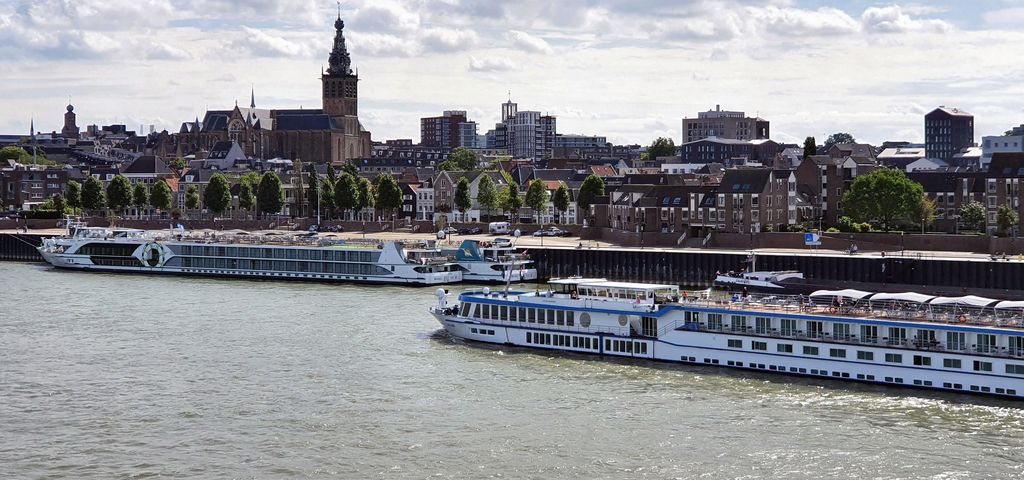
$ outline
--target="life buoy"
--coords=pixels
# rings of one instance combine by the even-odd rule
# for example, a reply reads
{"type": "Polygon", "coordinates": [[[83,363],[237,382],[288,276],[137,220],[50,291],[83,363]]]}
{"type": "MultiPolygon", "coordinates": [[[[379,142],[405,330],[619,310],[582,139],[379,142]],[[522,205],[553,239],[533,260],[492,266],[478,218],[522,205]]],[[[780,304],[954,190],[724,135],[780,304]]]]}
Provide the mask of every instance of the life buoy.
{"type": "Polygon", "coordinates": [[[145,245],[142,252],[142,262],[144,266],[156,268],[163,267],[167,259],[167,249],[159,243],[153,242],[145,245]]]}

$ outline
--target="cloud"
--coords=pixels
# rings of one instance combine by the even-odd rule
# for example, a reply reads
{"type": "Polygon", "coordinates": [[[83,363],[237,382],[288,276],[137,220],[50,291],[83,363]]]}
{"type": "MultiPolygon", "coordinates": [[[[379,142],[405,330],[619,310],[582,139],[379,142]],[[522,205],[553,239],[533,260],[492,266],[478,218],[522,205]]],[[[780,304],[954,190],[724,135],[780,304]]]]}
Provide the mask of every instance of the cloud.
{"type": "Polygon", "coordinates": [[[794,8],[781,8],[772,6],[764,8],[747,8],[750,15],[749,20],[755,28],[760,27],[771,33],[778,35],[810,36],[815,35],[839,35],[857,33],[859,29],[859,23],[843,11],[833,8],[824,7],[814,10],[809,10],[794,8]]]}
{"type": "Polygon", "coordinates": [[[150,60],[187,60],[192,58],[191,54],[187,51],[167,44],[165,43],[156,42],[143,47],[146,52],[146,58],[150,60]]]}
{"type": "Polygon", "coordinates": [[[168,0],[137,0],[130,2],[113,2],[102,0],[35,0],[30,2],[20,2],[22,7],[17,10],[24,12],[23,19],[27,25],[49,29],[73,29],[106,31],[138,29],[140,27],[157,27],[166,25],[173,16],[175,10],[168,0]]]}
{"type": "Polygon", "coordinates": [[[515,47],[528,52],[539,53],[550,55],[554,53],[553,48],[543,39],[518,30],[510,30],[505,36],[515,47]]]}
{"type": "Polygon", "coordinates": [[[374,33],[398,33],[414,31],[420,27],[420,17],[418,13],[412,11],[397,3],[390,1],[375,1],[358,9],[349,24],[357,26],[359,31],[374,33]]]}
{"type": "Polygon", "coordinates": [[[419,51],[416,41],[388,34],[360,33],[353,32],[349,37],[349,48],[354,56],[353,62],[362,57],[410,57],[416,55],[419,51]]]}
{"type": "Polygon", "coordinates": [[[244,52],[256,57],[311,57],[313,50],[310,45],[300,41],[270,34],[262,30],[243,26],[243,33],[228,44],[229,48],[239,52],[244,52]]]}
{"type": "Polygon", "coordinates": [[[942,20],[934,19],[916,19],[907,14],[897,5],[880,7],[870,7],[863,12],[861,20],[864,30],[869,32],[888,33],[922,32],[945,33],[953,29],[952,25],[942,20]]]}
{"type": "Polygon", "coordinates": [[[431,28],[423,31],[420,38],[421,45],[426,51],[437,52],[450,52],[468,50],[474,48],[479,41],[479,37],[475,32],[471,30],[440,28],[431,28]]]}
{"type": "Polygon", "coordinates": [[[469,71],[484,72],[507,71],[515,70],[517,67],[512,61],[504,57],[491,57],[479,59],[474,56],[470,56],[469,67],[469,71]]]}
{"type": "MultiPolygon", "coordinates": [[[[323,18],[315,0],[193,0],[191,8],[184,8],[189,16],[203,19],[223,17],[235,20],[242,19],[260,21],[272,21],[279,24],[303,24],[318,25],[323,23],[323,18]]],[[[124,2],[109,2],[119,6],[124,2]]],[[[319,2],[323,5],[328,2],[319,2]]]]}
{"type": "Polygon", "coordinates": [[[982,16],[983,21],[989,25],[993,25],[1019,27],[1024,22],[1024,7],[1015,7],[985,12],[982,16]]]}

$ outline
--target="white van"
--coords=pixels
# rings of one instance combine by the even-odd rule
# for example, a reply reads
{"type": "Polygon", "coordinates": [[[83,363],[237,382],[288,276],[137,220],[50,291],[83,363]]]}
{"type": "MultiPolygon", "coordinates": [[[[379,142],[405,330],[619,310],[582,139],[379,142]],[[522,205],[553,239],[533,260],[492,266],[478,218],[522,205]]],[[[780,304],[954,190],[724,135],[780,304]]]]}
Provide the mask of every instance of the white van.
{"type": "Polygon", "coordinates": [[[488,230],[490,234],[508,234],[510,231],[510,222],[490,222],[488,230]]]}

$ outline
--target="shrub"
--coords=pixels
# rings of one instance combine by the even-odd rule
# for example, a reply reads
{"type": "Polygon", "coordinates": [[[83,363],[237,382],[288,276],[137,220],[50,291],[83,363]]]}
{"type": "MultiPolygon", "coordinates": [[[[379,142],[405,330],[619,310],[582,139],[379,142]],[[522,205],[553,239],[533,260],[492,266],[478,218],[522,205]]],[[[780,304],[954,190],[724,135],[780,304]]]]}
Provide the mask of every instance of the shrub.
{"type": "Polygon", "coordinates": [[[826,233],[839,233],[840,231],[838,228],[834,227],[829,227],[826,231],[826,233]]]}
{"type": "Polygon", "coordinates": [[[858,225],[848,216],[843,216],[839,218],[838,227],[839,231],[849,233],[857,232],[859,229],[858,225]]]}

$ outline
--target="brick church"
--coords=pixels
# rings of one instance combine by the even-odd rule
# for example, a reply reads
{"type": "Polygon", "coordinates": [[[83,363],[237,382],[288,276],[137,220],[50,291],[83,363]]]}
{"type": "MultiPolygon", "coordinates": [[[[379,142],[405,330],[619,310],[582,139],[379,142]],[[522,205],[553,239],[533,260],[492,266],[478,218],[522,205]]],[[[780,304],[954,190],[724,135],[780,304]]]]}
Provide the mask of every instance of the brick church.
{"type": "Polygon", "coordinates": [[[317,163],[343,164],[353,159],[370,157],[371,151],[370,132],[364,130],[358,118],[358,75],[351,69],[351,59],[343,36],[344,22],[339,16],[335,23],[336,32],[327,70],[321,74],[322,90],[322,109],[257,109],[253,91],[248,108],[236,106],[230,110],[208,110],[201,121],[185,122],[164,151],[166,155],[182,156],[203,151],[209,152],[218,141],[236,141],[247,155],[256,158],[282,158],[317,163]]]}

